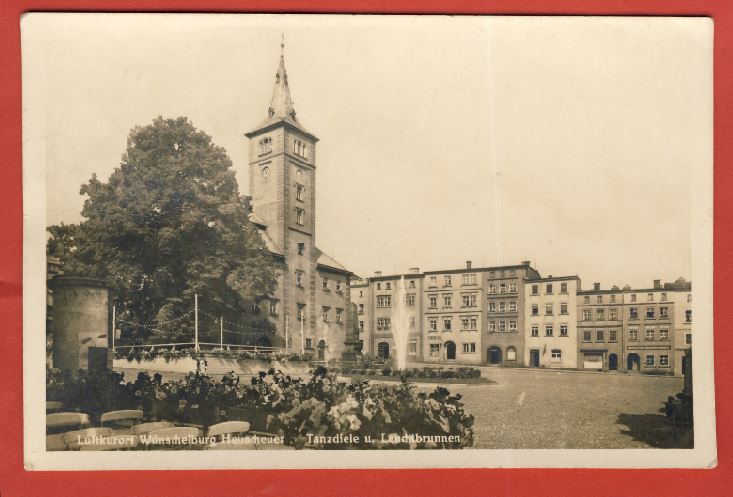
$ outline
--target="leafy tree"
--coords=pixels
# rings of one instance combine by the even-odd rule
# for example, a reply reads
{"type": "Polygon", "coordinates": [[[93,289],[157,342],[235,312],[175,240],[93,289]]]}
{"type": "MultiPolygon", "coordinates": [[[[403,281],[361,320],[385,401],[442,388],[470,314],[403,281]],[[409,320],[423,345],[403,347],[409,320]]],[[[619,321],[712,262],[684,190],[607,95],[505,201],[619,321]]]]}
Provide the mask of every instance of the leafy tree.
{"type": "MultiPolygon", "coordinates": [[[[195,294],[199,295],[200,308],[210,315],[250,326],[269,326],[267,319],[251,312],[258,299],[273,293],[276,283],[276,269],[255,227],[248,219],[249,206],[239,192],[231,162],[224,149],[213,144],[209,136],[195,128],[186,118],[166,119],[159,117],[150,125],[134,128],[128,137],[126,153],[106,183],[94,176],[81,187],[80,193],[87,196],[82,211],[83,221],[78,225],[50,226],[49,254],[63,257],[65,274],[100,278],[111,282],[119,291],[116,301],[124,338],[147,338],[157,333],[148,328],[137,327],[123,322],[148,323],[165,331],[160,339],[192,338],[193,319],[183,318],[191,313],[195,294]],[[175,324],[159,324],[178,319],[175,324]]],[[[204,331],[218,329],[214,319],[201,312],[200,317],[204,331]]]]}

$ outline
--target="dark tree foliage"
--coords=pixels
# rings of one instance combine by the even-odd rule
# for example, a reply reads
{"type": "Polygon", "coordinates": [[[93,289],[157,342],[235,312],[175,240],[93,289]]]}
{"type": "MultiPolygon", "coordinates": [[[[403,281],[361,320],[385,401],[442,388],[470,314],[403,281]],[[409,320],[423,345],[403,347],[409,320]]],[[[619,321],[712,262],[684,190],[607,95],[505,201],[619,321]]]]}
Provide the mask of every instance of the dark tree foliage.
{"type": "MultiPolygon", "coordinates": [[[[126,153],[106,183],[94,176],[81,187],[80,194],[87,196],[82,211],[83,221],[78,225],[49,226],[49,254],[63,258],[65,274],[100,278],[109,281],[119,290],[116,300],[117,312],[121,320],[154,325],[165,333],[121,323],[123,338],[136,339],[148,338],[177,339],[192,337],[192,319],[182,319],[174,325],[157,325],[186,315],[192,311],[194,294],[198,294],[200,308],[210,315],[221,316],[226,320],[251,326],[267,326],[267,320],[251,311],[257,300],[274,292],[277,274],[274,264],[253,224],[249,221],[246,201],[239,193],[231,162],[224,149],[213,144],[209,135],[195,129],[186,118],[165,119],[158,117],[151,125],[133,128],[128,138],[126,153]]],[[[218,324],[204,314],[200,314],[203,328],[218,328],[218,324]]]]}

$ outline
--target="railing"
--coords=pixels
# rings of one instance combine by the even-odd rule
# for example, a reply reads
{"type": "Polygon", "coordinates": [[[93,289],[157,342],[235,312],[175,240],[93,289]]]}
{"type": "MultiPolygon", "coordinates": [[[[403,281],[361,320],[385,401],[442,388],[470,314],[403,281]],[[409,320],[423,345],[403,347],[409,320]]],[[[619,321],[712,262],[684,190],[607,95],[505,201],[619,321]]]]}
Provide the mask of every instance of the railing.
{"type": "MultiPolygon", "coordinates": [[[[261,346],[255,345],[229,344],[212,343],[208,342],[198,342],[199,351],[221,351],[227,348],[232,349],[236,349],[240,351],[249,351],[257,353],[271,353],[284,352],[285,350],[280,347],[261,346]]],[[[114,345],[113,352],[119,349],[133,349],[147,350],[159,348],[169,348],[174,347],[184,349],[196,348],[195,342],[178,342],[178,343],[123,345],[114,345]]]]}

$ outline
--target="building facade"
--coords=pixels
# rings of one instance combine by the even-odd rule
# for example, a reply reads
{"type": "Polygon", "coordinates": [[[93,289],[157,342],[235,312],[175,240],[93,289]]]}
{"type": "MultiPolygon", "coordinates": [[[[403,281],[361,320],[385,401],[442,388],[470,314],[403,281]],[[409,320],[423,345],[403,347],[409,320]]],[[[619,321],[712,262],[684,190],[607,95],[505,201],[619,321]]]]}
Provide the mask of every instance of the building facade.
{"type": "Polygon", "coordinates": [[[655,280],[653,288],[645,289],[632,289],[627,286],[624,290],[624,343],[625,363],[626,371],[665,374],[672,374],[675,370],[675,321],[674,302],[671,298],[672,292],[664,289],[659,280],[655,280]]]}
{"type": "Polygon", "coordinates": [[[580,288],[580,280],[577,276],[549,277],[527,279],[524,286],[526,323],[524,331],[525,335],[524,359],[526,366],[536,368],[573,369],[577,368],[577,293],[580,288]]]}
{"type": "Polygon", "coordinates": [[[423,354],[428,362],[438,362],[468,364],[481,364],[483,360],[483,340],[485,332],[485,289],[482,269],[473,269],[470,261],[466,261],[466,268],[441,271],[430,271],[425,273],[424,292],[425,309],[423,315],[423,325],[426,337],[423,354]]]}
{"type": "Polygon", "coordinates": [[[599,283],[594,283],[594,290],[579,291],[577,296],[578,318],[578,369],[610,371],[625,370],[624,353],[624,335],[623,316],[624,292],[616,286],[606,290],[602,290],[599,283]]]}
{"type": "Polygon", "coordinates": [[[519,265],[487,268],[483,272],[486,287],[487,311],[484,315],[486,322],[484,339],[485,363],[494,366],[521,367],[526,364],[524,351],[525,337],[525,293],[524,289],[526,281],[531,278],[539,278],[540,274],[531,266],[529,261],[524,261],[519,265]]]}
{"type": "Polygon", "coordinates": [[[265,302],[269,318],[276,330],[275,336],[258,337],[257,344],[284,348],[290,351],[312,353],[318,360],[327,360],[354,353],[359,338],[352,336],[350,281],[352,273],[316,247],[315,227],[316,211],[316,145],[319,139],[304,127],[297,116],[292,102],[283,54],[281,55],[271,102],[265,120],[245,135],[249,138],[249,178],[251,194],[251,219],[259,229],[264,242],[273,257],[279,262],[280,272],[276,292],[265,302]]]}

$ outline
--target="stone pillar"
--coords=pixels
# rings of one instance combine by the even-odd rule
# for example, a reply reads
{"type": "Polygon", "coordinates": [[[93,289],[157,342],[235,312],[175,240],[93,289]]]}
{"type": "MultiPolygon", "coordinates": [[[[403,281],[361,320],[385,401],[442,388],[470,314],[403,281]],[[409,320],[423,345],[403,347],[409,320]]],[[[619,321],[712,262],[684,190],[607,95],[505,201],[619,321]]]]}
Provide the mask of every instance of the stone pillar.
{"type": "Polygon", "coordinates": [[[53,335],[53,366],[63,371],[68,370],[73,377],[77,377],[80,370],[112,369],[112,295],[114,290],[104,281],[90,278],[66,277],[56,277],[49,281],[49,286],[53,293],[54,330],[53,335]]]}

